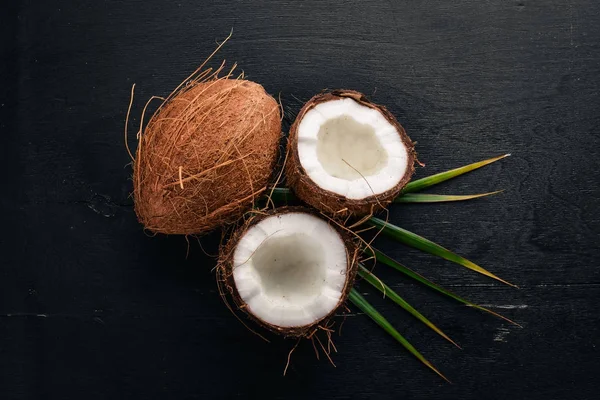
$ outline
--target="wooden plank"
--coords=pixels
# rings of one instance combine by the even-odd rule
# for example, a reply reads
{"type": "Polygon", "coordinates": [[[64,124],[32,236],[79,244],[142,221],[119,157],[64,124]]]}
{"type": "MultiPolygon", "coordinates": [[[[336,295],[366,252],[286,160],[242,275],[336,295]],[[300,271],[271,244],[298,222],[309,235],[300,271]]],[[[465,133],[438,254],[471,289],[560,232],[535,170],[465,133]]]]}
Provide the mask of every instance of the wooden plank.
{"type": "MultiPolygon", "coordinates": [[[[220,397],[311,398],[543,399],[556,398],[590,399],[597,397],[597,335],[600,324],[596,305],[600,295],[598,243],[600,239],[598,171],[600,113],[600,4],[594,0],[418,2],[303,1],[161,2],[136,0],[125,2],[19,2],[2,8],[0,28],[0,165],[5,189],[0,197],[0,363],[0,393],[9,398],[216,398],[220,397]],[[192,240],[189,252],[184,238],[147,237],[135,219],[131,199],[130,162],[124,147],[123,126],[132,83],[137,83],[131,130],[135,132],[143,105],[151,95],[166,95],[234,28],[234,36],[218,57],[239,62],[249,78],[262,83],[273,94],[281,93],[289,125],[302,102],[324,88],[346,87],[362,91],[389,108],[405,126],[427,167],[418,169],[417,177],[508,152],[514,156],[435,189],[440,193],[474,193],[506,188],[502,195],[463,204],[394,205],[389,220],[444,245],[521,287],[512,289],[381,238],[377,242],[381,249],[438,282],[523,324],[523,330],[449,301],[378,265],[377,274],[465,348],[459,352],[363,284],[361,290],[455,385],[446,385],[414,360],[363,315],[347,317],[334,359],[337,369],[315,359],[310,343],[298,346],[286,378],[280,377],[293,342],[276,339],[270,345],[249,333],[221,303],[211,270],[215,264],[192,240]]],[[[219,234],[202,237],[203,247],[211,254],[217,252],[219,234]]]]}

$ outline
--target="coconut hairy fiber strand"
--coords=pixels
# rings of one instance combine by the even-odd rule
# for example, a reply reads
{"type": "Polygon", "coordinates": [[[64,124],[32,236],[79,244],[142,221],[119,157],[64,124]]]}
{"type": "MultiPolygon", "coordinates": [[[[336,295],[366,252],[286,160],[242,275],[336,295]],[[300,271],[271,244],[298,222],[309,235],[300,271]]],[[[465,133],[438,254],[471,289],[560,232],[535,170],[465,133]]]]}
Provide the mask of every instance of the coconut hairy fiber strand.
{"type": "Polygon", "coordinates": [[[303,106],[290,129],[288,144],[288,157],[285,170],[288,185],[300,199],[321,211],[333,216],[367,215],[382,209],[393,200],[410,180],[414,172],[415,154],[414,145],[399,122],[385,107],[373,103],[362,94],[351,90],[335,90],[316,95],[303,106]]]}
{"type": "Polygon", "coordinates": [[[261,85],[247,80],[229,78],[227,77],[200,82],[196,81],[189,82],[167,100],[151,118],[140,137],[134,163],[134,190],[135,210],[139,220],[151,232],[170,234],[200,234],[238,219],[251,207],[267,186],[277,159],[281,130],[280,107],[276,100],[265,92],[261,85]]]}
{"type": "Polygon", "coordinates": [[[310,338],[320,330],[331,332],[334,313],[344,306],[355,279],[359,260],[360,248],[358,239],[333,221],[323,217],[310,209],[302,207],[284,207],[258,213],[247,219],[231,236],[228,242],[221,246],[217,268],[217,280],[223,300],[229,305],[229,299],[252,320],[270,331],[289,337],[301,337],[310,338]]]}

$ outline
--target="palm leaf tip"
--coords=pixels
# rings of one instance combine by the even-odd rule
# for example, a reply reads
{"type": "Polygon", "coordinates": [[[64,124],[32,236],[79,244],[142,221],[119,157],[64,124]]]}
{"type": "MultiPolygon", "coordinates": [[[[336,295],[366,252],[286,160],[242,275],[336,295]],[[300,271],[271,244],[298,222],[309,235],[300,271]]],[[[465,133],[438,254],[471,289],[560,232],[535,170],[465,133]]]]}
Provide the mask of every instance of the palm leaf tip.
{"type": "Polygon", "coordinates": [[[509,153],[492,158],[474,163],[461,167],[436,174],[409,182],[403,189],[401,193],[410,193],[420,191],[432,186],[453,178],[503,159],[512,155],[509,153]]]}
{"type": "Polygon", "coordinates": [[[354,287],[349,294],[349,300],[371,318],[376,323],[396,340],[420,361],[448,383],[453,383],[438,370],[413,346],[382,316],[354,287]]]}
{"type": "Polygon", "coordinates": [[[378,250],[374,248],[372,249],[365,249],[365,253],[376,258],[377,262],[380,262],[385,265],[389,266],[420,283],[467,306],[486,312],[505,321],[517,326],[522,327],[521,325],[504,316],[485,307],[476,304],[470,301],[465,299],[433,282],[395,260],[378,250]]]}
{"type": "Polygon", "coordinates": [[[394,203],[429,203],[450,202],[463,201],[485,197],[497,194],[502,192],[505,190],[500,190],[496,191],[486,193],[467,195],[446,195],[434,194],[412,193],[408,193],[402,194],[394,199],[394,203]]]}
{"type": "Polygon", "coordinates": [[[375,217],[371,217],[367,222],[379,229],[385,234],[398,241],[406,245],[453,262],[460,265],[513,287],[517,288],[519,287],[499,277],[476,264],[421,236],[375,217]]]}
{"type": "Polygon", "coordinates": [[[434,324],[417,310],[408,303],[392,289],[370,271],[361,264],[360,263],[358,272],[361,277],[391,300],[416,318],[435,332],[458,348],[462,349],[459,345],[434,324]]]}
{"type": "Polygon", "coordinates": [[[466,306],[480,310],[486,312],[499,318],[507,322],[520,328],[524,327],[520,324],[504,316],[503,315],[493,311],[488,308],[472,303],[465,303],[463,302],[466,306]]]}

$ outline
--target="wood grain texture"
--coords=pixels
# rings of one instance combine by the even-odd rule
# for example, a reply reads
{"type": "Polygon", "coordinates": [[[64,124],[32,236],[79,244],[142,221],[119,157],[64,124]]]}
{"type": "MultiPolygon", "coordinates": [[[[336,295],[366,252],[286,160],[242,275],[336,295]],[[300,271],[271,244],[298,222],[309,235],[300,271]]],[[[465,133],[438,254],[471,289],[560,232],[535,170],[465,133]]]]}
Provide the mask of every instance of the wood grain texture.
{"type": "MultiPolygon", "coordinates": [[[[0,197],[0,395],[1,399],[99,398],[247,398],[508,399],[595,399],[600,388],[597,377],[600,287],[598,162],[600,143],[600,3],[592,0],[555,1],[302,1],[165,2],[149,1],[24,1],[3,5],[0,15],[0,169],[5,189],[0,197]],[[361,290],[455,385],[447,385],[424,368],[363,315],[349,316],[337,341],[336,368],[315,359],[310,344],[297,348],[286,378],[281,376],[291,342],[276,339],[269,345],[248,332],[223,306],[214,284],[213,261],[192,242],[188,259],[184,238],[145,236],[136,221],[129,195],[132,188],[122,134],[131,85],[137,82],[133,124],[149,96],[167,94],[214,49],[233,27],[234,36],[218,57],[239,62],[249,78],[260,82],[273,94],[280,93],[290,113],[322,88],[350,88],[366,93],[392,111],[410,134],[426,167],[416,173],[421,176],[508,152],[513,157],[439,187],[438,193],[473,193],[506,188],[503,194],[465,204],[393,205],[389,220],[452,249],[522,288],[516,291],[445,262],[381,239],[378,244],[386,252],[438,282],[523,324],[523,330],[454,303],[379,266],[378,275],[465,348],[460,352],[363,284],[361,290]]],[[[202,238],[203,247],[214,254],[218,241],[218,234],[202,238]]]]}

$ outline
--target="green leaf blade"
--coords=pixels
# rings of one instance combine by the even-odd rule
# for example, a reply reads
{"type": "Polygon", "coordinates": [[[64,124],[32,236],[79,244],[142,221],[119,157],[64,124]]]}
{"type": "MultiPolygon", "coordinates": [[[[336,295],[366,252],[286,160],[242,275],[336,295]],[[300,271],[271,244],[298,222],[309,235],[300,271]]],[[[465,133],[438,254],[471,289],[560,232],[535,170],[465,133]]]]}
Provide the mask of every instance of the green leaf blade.
{"type": "Polygon", "coordinates": [[[373,252],[366,250],[367,254],[374,256],[377,262],[380,262],[388,266],[393,268],[414,280],[448,297],[465,305],[493,315],[514,325],[521,327],[521,325],[500,314],[489,309],[478,305],[452,292],[433,282],[395,260],[378,250],[373,248],[373,252]]]}
{"type": "Polygon", "coordinates": [[[270,197],[273,202],[278,203],[286,202],[291,200],[295,200],[296,198],[293,193],[289,188],[281,187],[276,187],[268,189],[264,192],[265,195],[270,197]]]}
{"type": "Polygon", "coordinates": [[[502,190],[498,191],[469,195],[445,195],[433,194],[411,193],[402,194],[394,199],[394,203],[427,203],[450,202],[463,201],[480,198],[493,195],[502,192],[502,190]]]}
{"type": "Polygon", "coordinates": [[[354,287],[349,294],[349,299],[352,303],[366,314],[376,323],[395,339],[415,357],[438,375],[449,383],[452,383],[438,370],[413,346],[382,316],[354,287]]]}
{"type": "Polygon", "coordinates": [[[460,346],[440,329],[407,302],[392,289],[361,264],[359,264],[359,275],[366,281],[394,302],[416,318],[442,337],[460,349],[460,346]]]}
{"type": "Polygon", "coordinates": [[[505,154],[500,156],[474,163],[461,167],[416,180],[410,182],[403,188],[402,193],[410,193],[420,191],[432,186],[453,178],[503,159],[511,155],[509,154],[505,154]]]}
{"type": "Polygon", "coordinates": [[[453,262],[479,273],[499,281],[510,286],[517,287],[517,286],[501,278],[472,262],[429,240],[423,237],[409,231],[386,222],[376,217],[371,217],[367,222],[379,229],[385,234],[402,243],[420,250],[453,262]]]}

